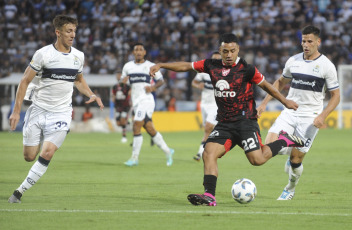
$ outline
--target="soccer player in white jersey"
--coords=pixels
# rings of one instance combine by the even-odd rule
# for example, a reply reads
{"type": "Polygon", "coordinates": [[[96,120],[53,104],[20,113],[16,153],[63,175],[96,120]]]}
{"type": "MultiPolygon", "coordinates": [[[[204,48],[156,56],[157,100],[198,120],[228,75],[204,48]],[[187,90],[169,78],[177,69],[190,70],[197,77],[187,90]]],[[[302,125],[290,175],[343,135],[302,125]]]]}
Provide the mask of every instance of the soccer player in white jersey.
{"type": "MultiPolygon", "coordinates": [[[[333,63],[324,55],[320,53],[318,49],[321,43],[320,35],[320,31],[317,27],[311,26],[306,26],[302,31],[302,40],[301,44],[304,51],[289,58],[285,65],[282,76],[272,85],[281,91],[285,85],[291,81],[291,84],[287,98],[295,101],[299,104],[299,108],[295,111],[291,109],[287,109],[283,110],[270,129],[266,139],[266,143],[270,143],[277,140],[277,136],[280,130],[284,130],[290,134],[293,134],[299,137],[305,142],[305,146],[298,148],[284,148],[281,154],[289,154],[290,156],[285,165],[285,170],[289,175],[289,180],[278,200],[289,200],[293,198],[296,186],[303,171],[303,166],[302,162],[305,155],[310,149],[319,129],[324,126],[324,122],[327,117],[336,107],[339,103],[340,99],[340,93],[336,69],[333,63]],[[322,107],[326,89],[330,92],[331,97],[326,107],[322,107]]],[[[267,104],[272,97],[267,95],[260,106],[257,108],[259,116],[264,111],[267,104]]]]}
{"type": "Polygon", "coordinates": [[[53,22],[57,39],[55,43],[44,47],[36,51],[19,84],[16,96],[14,109],[9,119],[11,130],[15,130],[20,118],[21,107],[27,90],[35,92],[33,97],[28,97],[28,99],[32,98],[32,105],[27,109],[23,131],[23,152],[25,161],[34,161],[40,151],[38,159],[31,168],[26,178],[23,182],[14,192],[8,200],[9,203],[20,203],[22,195],[25,191],[31,188],[41,177],[45,173],[54,154],[62,144],[68,132],[72,118],[72,102],[73,84],[83,94],[89,97],[88,104],[96,101],[101,110],[104,107],[100,98],[93,94],[83,77],[82,71],[84,62],[84,53],[72,47],[76,33],[77,19],[63,15],[59,15],[54,18],[53,22]],[[32,81],[36,83],[28,87],[32,81]]]}
{"type": "MultiPolygon", "coordinates": [[[[216,117],[217,113],[217,107],[214,95],[214,89],[209,74],[205,73],[198,73],[195,77],[192,82],[192,86],[202,90],[201,101],[201,108],[202,118],[204,129],[204,135],[201,143],[199,147],[198,152],[193,158],[194,160],[199,161],[202,157],[204,150],[204,145],[209,135],[214,128],[217,123],[216,117]]],[[[219,52],[213,52],[211,59],[221,59],[221,56],[219,52]]]]}
{"type": "Polygon", "coordinates": [[[152,92],[153,92],[164,83],[162,74],[159,71],[154,79],[157,82],[153,85],[151,85],[151,79],[149,72],[150,67],[155,64],[145,59],[146,51],[142,43],[138,43],[134,45],[133,50],[134,60],[129,62],[124,65],[120,82],[126,83],[131,85],[131,97],[134,114],[133,127],[133,146],[131,158],[123,164],[130,166],[137,166],[140,153],[143,141],[143,137],[141,133],[141,128],[144,127],[147,132],[152,138],[153,142],[165,153],[167,160],[167,166],[171,166],[173,162],[172,154],[174,154],[174,150],[168,147],[161,134],[156,130],[152,121],[152,117],[155,107],[155,101],[152,92]]]}

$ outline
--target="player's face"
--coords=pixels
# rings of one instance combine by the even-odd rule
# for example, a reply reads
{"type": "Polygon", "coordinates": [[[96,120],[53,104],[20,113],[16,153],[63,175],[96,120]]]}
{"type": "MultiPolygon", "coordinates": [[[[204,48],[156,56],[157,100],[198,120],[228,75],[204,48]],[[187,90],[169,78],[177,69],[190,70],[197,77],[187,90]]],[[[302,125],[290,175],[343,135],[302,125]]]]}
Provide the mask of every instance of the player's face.
{"type": "Polygon", "coordinates": [[[232,66],[235,62],[238,56],[239,50],[239,46],[237,43],[233,42],[229,43],[222,43],[219,49],[219,51],[221,55],[222,60],[225,64],[227,66],[232,66]]]}
{"type": "Polygon", "coordinates": [[[133,53],[135,60],[136,63],[143,62],[144,60],[144,58],[146,54],[146,52],[143,46],[141,45],[136,45],[134,48],[133,53]]]}
{"type": "Polygon", "coordinates": [[[57,36],[59,41],[65,48],[69,49],[73,44],[74,39],[76,35],[76,26],[73,24],[65,24],[61,29],[57,30],[56,31],[57,36]]]}
{"type": "Polygon", "coordinates": [[[313,34],[305,34],[307,35],[302,35],[302,40],[301,44],[303,49],[304,54],[304,58],[307,60],[312,60],[316,58],[317,58],[320,53],[318,51],[318,47],[319,47],[321,42],[320,38],[316,36],[313,34]]]}

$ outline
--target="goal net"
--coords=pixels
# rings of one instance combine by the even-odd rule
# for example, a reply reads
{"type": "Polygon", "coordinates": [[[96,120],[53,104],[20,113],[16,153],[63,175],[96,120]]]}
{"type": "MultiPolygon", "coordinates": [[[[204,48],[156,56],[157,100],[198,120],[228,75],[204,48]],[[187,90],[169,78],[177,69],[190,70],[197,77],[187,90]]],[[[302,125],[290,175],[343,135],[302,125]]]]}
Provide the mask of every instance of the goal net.
{"type": "Polygon", "coordinates": [[[338,77],[340,88],[340,96],[341,94],[340,102],[337,109],[337,127],[340,129],[344,128],[351,129],[352,127],[352,65],[339,65],[338,68],[338,77]]]}

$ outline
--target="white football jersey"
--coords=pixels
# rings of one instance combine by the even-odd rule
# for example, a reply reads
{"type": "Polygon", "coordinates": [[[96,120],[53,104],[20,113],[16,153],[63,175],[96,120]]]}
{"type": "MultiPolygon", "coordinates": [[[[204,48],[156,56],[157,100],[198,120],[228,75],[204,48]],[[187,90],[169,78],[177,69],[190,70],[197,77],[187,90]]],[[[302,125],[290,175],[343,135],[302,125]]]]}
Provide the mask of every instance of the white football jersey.
{"type": "MultiPolygon", "coordinates": [[[[60,52],[51,44],[36,51],[30,63],[30,67],[36,71],[37,71],[37,75],[33,81],[35,90],[35,97],[32,98],[34,104],[46,110],[53,112],[62,112],[72,110],[72,101],[73,85],[76,78],[77,74],[82,72],[84,61],[84,53],[72,47],[70,53],[64,53],[60,52]]],[[[28,90],[34,90],[30,86],[28,90]]]]}
{"type": "Polygon", "coordinates": [[[214,89],[209,74],[205,73],[197,73],[197,74],[194,79],[197,81],[202,82],[204,83],[204,87],[202,91],[201,100],[201,105],[208,106],[217,106],[216,103],[214,93],[214,89]]]}
{"type": "Polygon", "coordinates": [[[339,88],[336,69],[334,65],[326,56],[321,54],[319,57],[314,60],[303,60],[303,53],[299,53],[289,58],[285,65],[283,72],[283,77],[292,79],[291,84],[287,98],[294,101],[299,104],[299,108],[295,111],[291,109],[287,109],[289,112],[299,116],[310,116],[314,117],[321,113],[323,109],[323,100],[325,97],[325,93],[326,89],[331,91],[339,88]]]}
{"type": "MultiPolygon", "coordinates": [[[[132,85],[131,86],[131,97],[133,106],[135,106],[142,101],[154,101],[154,97],[151,93],[147,93],[145,89],[146,86],[151,86],[151,81],[152,79],[149,74],[150,68],[155,64],[147,60],[143,63],[136,63],[133,61],[126,63],[123,68],[120,81],[129,76],[128,84],[132,85]]],[[[159,70],[155,75],[154,79],[157,81],[164,79],[162,75],[159,70]]]]}

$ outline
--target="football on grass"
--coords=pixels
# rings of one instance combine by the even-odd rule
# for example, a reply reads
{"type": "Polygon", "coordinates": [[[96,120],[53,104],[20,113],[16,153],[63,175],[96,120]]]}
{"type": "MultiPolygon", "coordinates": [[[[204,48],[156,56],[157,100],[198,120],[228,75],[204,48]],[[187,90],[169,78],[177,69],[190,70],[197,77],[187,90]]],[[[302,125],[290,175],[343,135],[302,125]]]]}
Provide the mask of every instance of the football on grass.
{"type": "Polygon", "coordinates": [[[245,204],[250,202],[253,201],[257,194],[257,190],[255,185],[251,180],[244,178],[237,180],[232,186],[231,191],[233,199],[238,202],[242,204],[245,204]]]}

